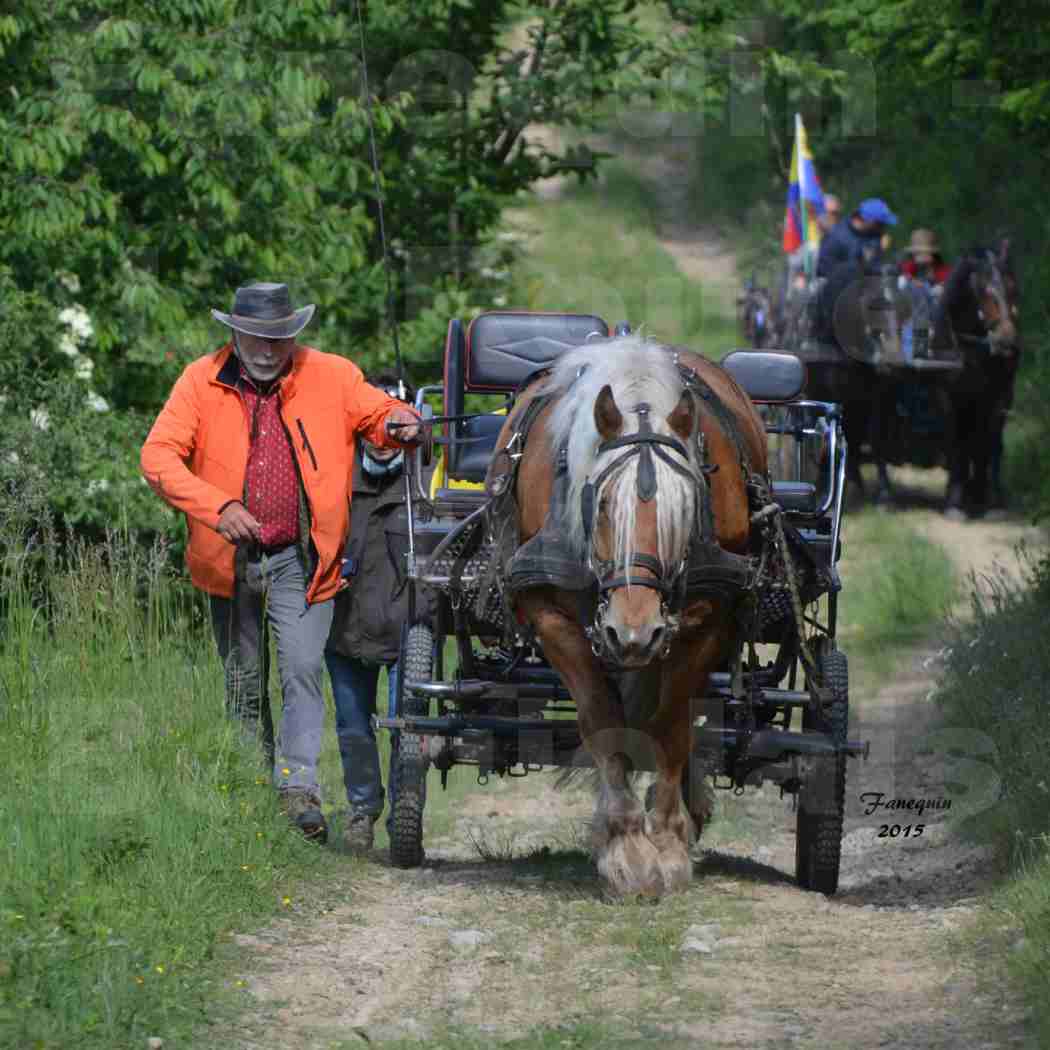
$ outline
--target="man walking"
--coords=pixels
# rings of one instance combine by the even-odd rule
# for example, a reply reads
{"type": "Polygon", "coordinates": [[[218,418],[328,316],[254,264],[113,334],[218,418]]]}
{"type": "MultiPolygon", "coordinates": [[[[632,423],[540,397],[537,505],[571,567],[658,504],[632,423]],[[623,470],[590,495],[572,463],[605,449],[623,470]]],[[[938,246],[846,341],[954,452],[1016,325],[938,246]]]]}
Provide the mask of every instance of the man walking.
{"type": "Polygon", "coordinates": [[[348,528],[351,472],[358,436],[380,447],[399,446],[419,439],[418,417],[407,406],[366,383],[359,369],[347,359],[297,344],[296,337],[314,315],[314,305],[293,309],[286,284],[260,283],[237,289],[230,315],[213,309],[212,316],[232,330],[232,342],[189,365],[178,380],[143,446],[140,465],[147,482],[166,502],[187,515],[189,535],[186,557],[193,584],[210,595],[213,627],[225,669],[228,708],[251,734],[261,736],[287,816],[310,838],[327,841],[317,773],[324,713],[321,680],[324,648],[332,621],[334,596],[342,586],[341,555],[348,528]],[[276,749],[267,695],[267,629],[274,631],[284,707],[276,749]],[[392,436],[387,423],[405,424],[392,436]]]}

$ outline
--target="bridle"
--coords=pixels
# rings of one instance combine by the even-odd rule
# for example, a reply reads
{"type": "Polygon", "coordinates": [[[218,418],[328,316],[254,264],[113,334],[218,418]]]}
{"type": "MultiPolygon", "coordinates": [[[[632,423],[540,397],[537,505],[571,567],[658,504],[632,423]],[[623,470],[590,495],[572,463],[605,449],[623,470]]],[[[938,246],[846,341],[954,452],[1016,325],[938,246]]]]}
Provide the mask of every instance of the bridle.
{"type": "Polygon", "coordinates": [[[988,250],[980,268],[985,272],[983,278],[979,279],[977,266],[969,277],[969,286],[977,306],[977,318],[985,329],[985,335],[954,331],[954,324],[952,330],[958,340],[986,348],[992,356],[1011,356],[1017,335],[1013,319],[1016,308],[1009,301],[1003,277],[993,252],[988,250]],[[999,316],[990,324],[982,301],[988,296],[994,300],[999,316]],[[1005,321],[1014,332],[1013,338],[1004,339],[1000,329],[1005,321]]]}
{"type": "MultiPolygon", "coordinates": [[[[661,596],[661,613],[667,625],[666,641],[661,656],[666,656],[680,627],[676,611],[686,578],[687,558],[670,567],[653,555],[632,551],[628,556],[622,573],[615,575],[617,563],[615,559],[595,560],[593,549],[594,524],[599,496],[605,485],[622,472],[630,461],[637,458],[636,491],[641,502],[649,503],[657,496],[658,484],[654,457],[697,486],[698,503],[694,507],[693,532],[698,534],[700,486],[705,486],[704,475],[718,469],[701,465],[699,472],[690,466],[690,456],[685,444],[677,439],[654,432],[650,421],[651,405],[642,401],[634,409],[639,418],[639,429],[634,433],[603,441],[597,451],[598,456],[624,447],[627,451],[606,464],[594,479],[588,479],[581,492],[581,512],[589,567],[597,577],[599,598],[592,626],[585,630],[596,656],[605,656],[604,619],[608,612],[610,592],[624,587],[641,586],[657,591],[661,596]],[[636,575],[631,569],[643,569],[652,575],[636,575]]],[[[702,465],[705,448],[703,433],[697,425],[696,435],[702,465]]],[[[694,404],[694,421],[699,418],[694,404]]]]}

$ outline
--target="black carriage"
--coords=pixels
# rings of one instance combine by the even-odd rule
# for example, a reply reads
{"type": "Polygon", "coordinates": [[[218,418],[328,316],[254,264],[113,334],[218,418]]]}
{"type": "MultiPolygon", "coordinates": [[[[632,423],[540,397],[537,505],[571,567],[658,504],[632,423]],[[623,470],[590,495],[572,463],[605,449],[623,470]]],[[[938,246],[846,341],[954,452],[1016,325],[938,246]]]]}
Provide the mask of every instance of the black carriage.
{"type": "Polygon", "coordinates": [[[947,464],[951,410],[948,387],[964,366],[964,356],[957,348],[935,347],[933,338],[936,299],[922,284],[900,280],[896,266],[886,264],[879,273],[861,277],[847,264],[844,275],[810,279],[803,287],[788,286],[785,296],[780,347],[810,364],[837,363],[849,359],[872,369],[868,394],[875,408],[871,433],[872,453],[878,460],[895,465],[940,466],[947,464]],[[821,313],[826,295],[833,301],[834,344],[822,339],[821,313]]]}
{"type": "MultiPolygon", "coordinates": [[[[846,449],[836,405],[797,399],[805,376],[796,357],[777,353],[736,352],[722,362],[757,403],[762,401],[770,440],[773,499],[755,528],[769,539],[762,545],[748,622],[733,656],[711,679],[706,695],[695,698],[692,776],[712,775],[716,786],[737,790],[769,779],[797,798],[797,881],[806,888],[832,894],[837,887],[847,757],[867,752],[864,746],[848,739],[848,675],[846,655],[835,645],[840,534],[846,449]]],[[[491,774],[518,776],[547,767],[588,765],[569,693],[539,647],[507,609],[495,568],[486,507],[491,495],[482,488],[447,487],[428,494],[419,480],[433,444],[420,448],[408,478],[411,531],[408,576],[412,588],[428,588],[436,598],[434,617],[410,621],[404,628],[395,716],[377,722],[400,737],[394,756],[400,791],[393,812],[391,854],[394,864],[412,868],[423,861],[423,816],[428,768],[440,770],[443,785],[453,765],[475,765],[480,780],[491,774]]],[[[448,483],[483,484],[505,414],[464,414],[467,394],[512,395],[524,381],[567,349],[611,336],[607,323],[594,316],[488,312],[466,327],[458,319],[449,322],[442,386],[421,388],[416,405],[425,416],[432,415],[426,396],[440,395],[443,399],[445,474],[448,483]]]]}

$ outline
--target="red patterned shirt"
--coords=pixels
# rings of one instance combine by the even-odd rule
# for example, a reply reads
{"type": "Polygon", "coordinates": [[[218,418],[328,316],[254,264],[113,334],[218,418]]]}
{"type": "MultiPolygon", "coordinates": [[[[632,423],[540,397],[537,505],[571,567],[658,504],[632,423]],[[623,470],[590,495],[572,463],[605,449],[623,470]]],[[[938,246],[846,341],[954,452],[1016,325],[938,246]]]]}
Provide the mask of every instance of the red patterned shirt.
{"type": "Polygon", "coordinates": [[[291,443],[279,412],[279,396],[276,389],[263,396],[246,381],[241,388],[248,409],[251,439],[246,478],[246,508],[261,524],[261,546],[268,548],[290,544],[299,540],[299,480],[291,443]]]}

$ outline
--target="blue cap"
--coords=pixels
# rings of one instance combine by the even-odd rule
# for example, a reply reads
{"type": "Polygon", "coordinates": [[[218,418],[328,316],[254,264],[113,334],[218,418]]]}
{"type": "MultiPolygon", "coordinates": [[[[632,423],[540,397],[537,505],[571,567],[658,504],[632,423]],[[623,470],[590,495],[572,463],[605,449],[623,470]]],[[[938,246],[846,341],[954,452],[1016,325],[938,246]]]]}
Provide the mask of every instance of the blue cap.
{"type": "Polygon", "coordinates": [[[898,221],[897,217],[889,208],[883,200],[876,198],[870,198],[861,202],[857,210],[861,218],[866,221],[882,223],[886,225],[896,225],[898,221]]]}

